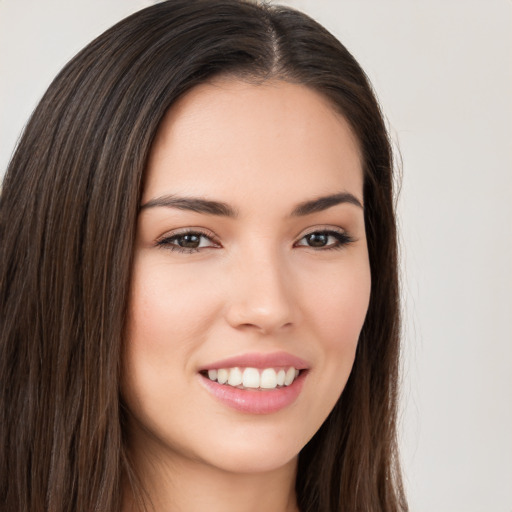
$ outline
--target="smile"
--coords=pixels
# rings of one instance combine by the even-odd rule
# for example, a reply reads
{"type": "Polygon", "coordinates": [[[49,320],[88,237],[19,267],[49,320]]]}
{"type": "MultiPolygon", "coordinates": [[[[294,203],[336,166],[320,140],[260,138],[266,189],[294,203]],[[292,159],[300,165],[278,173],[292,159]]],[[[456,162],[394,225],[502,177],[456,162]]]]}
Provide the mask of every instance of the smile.
{"type": "Polygon", "coordinates": [[[290,386],[299,375],[301,371],[291,366],[286,368],[268,368],[260,369],[251,367],[241,368],[237,367],[229,368],[211,369],[204,371],[203,375],[207,376],[210,380],[220,384],[242,389],[256,389],[267,390],[278,389],[284,386],[290,386]]]}
{"type": "Polygon", "coordinates": [[[311,368],[307,361],[286,352],[265,353],[250,353],[236,356],[214,362],[199,368],[200,382],[207,392],[217,401],[231,409],[248,414],[273,414],[289,407],[298,399],[311,368]]]}

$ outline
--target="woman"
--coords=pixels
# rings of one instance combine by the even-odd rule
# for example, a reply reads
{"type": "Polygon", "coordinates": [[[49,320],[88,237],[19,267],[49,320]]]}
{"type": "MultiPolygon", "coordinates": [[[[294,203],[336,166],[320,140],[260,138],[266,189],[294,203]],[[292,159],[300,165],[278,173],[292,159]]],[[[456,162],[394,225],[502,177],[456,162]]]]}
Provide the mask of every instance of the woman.
{"type": "Polygon", "coordinates": [[[134,14],[99,37],[72,60],[57,77],[32,116],[6,173],[0,205],[1,427],[1,500],[6,510],[33,511],[225,510],[348,511],[406,510],[396,450],[396,412],[399,341],[395,223],[393,210],[391,149],[379,109],[363,71],[344,47],[318,24],[297,11],[236,1],[172,0],[134,14]]]}

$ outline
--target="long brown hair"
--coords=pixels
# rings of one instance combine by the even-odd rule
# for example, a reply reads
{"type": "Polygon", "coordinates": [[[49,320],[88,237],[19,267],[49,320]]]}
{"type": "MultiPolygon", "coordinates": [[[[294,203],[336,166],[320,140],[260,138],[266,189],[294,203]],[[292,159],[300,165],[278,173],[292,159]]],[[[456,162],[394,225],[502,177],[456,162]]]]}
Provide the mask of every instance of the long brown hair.
{"type": "Polygon", "coordinates": [[[135,479],[123,439],[123,410],[119,393],[120,359],[130,279],[134,236],[146,161],[160,121],[179,96],[196,85],[222,74],[249,80],[281,79],[306,85],[324,94],[349,122],[360,143],[363,158],[365,217],[372,277],[370,305],[357,350],[355,364],[343,394],[323,426],[300,453],[296,489],[301,512],[406,511],[397,454],[396,423],[399,346],[399,317],[396,239],[392,184],[392,153],[380,110],[364,72],[344,46],[321,26],[303,14],[287,8],[257,5],[235,0],[172,0],[144,9],[117,24],[86,47],[58,75],[32,115],[9,166],[0,200],[0,501],[2,510],[23,512],[120,511],[123,478],[135,479]]]}

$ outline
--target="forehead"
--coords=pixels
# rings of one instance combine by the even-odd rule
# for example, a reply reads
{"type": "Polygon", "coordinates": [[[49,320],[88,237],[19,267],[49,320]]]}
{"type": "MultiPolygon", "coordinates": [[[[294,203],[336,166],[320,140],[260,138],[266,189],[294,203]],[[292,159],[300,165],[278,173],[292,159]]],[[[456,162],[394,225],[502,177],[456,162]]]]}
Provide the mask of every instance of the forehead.
{"type": "Polygon", "coordinates": [[[269,81],[257,85],[232,79],[222,79],[197,86],[177,101],[163,119],[152,148],[147,170],[144,201],[163,193],[201,194],[249,196],[266,193],[270,187],[278,193],[284,189],[301,195],[307,190],[313,195],[348,189],[362,200],[362,169],[358,142],[348,123],[321,94],[305,86],[281,81],[269,81]]]}

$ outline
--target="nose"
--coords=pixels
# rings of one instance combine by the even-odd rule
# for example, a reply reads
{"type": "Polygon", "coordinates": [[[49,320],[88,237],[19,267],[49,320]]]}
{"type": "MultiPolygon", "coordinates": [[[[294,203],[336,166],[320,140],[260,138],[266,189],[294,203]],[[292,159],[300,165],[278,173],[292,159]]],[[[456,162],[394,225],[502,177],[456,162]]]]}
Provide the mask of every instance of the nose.
{"type": "Polygon", "coordinates": [[[253,254],[252,256],[241,257],[233,270],[230,286],[232,290],[226,314],[227,321],[233,328],[253,330],[262,334],[272,334],[289,327],[297,321],[297,314],[291,280],[287,278],[289,274],[284,263],[275,255],[258,256],[253,254]]]}

